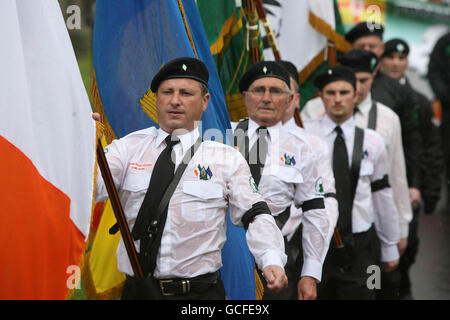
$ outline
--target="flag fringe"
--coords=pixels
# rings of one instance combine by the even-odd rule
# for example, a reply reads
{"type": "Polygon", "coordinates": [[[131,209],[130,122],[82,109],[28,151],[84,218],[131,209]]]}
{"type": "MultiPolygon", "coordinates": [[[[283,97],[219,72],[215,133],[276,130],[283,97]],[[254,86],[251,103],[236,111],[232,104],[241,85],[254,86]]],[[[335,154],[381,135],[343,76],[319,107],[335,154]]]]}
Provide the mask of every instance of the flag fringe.
{"type": "Polygon", "coordinates": [[[182,1],[183,0],[177,0],[179,6],[180,12],[182,16],[183,20],[190,43],[194,53],[195,57],[198,58],[197,52],[195,46],[192,36],[186,17],[184,7],[182,1]]]}
{"type": "Polygon", "coordinates": [[[99,92],[96,80],[95,69],[94,67],[93,73],[93,77],[90,90],[92,102],[95,111],[99,113],[101,118],[101,122],[104,127],[103,132],[105,136],[107,143],[110,144],[113,140],[117,138],[105,114],[101,98],[99,92]]]}
{"type": "Polygon", "coordinates": [[[156,97],[154,93],[153,93],[150,88],[147,93],[145,93],[143,97],[139,100],[141,107],[150,119],[157,124],[158,124],[157,114],[156,105],[156,97]]]}
{"type": "Polygon", "coordinates": [[[255,299],[258,300],[262,300],[264,293],[264,288],[262,282],[258,273],[255,266],[254,270],[255,280],[255,299]]]}
{"type": "Polygon", "coordinates": [[[245,103],[241,94],[239,93],[235,93],[237,94],[229,94],[225,96],[226,102],[227,107],[229,115],[231,121],[236,122],[246,117],[247,117],[247,109],[245,103]]]}
{"type": "Polygon", "coordinates": [[[83,273],[83,282],[86,295],[88,300],[116,300],[121,297],[122,291],[125,281],[124,281],[113,287],[103,292],[97,292],[96,288],[91,271],[89,260],[91,251],[85,254],[83,270],[82,275],[83,273]]]}

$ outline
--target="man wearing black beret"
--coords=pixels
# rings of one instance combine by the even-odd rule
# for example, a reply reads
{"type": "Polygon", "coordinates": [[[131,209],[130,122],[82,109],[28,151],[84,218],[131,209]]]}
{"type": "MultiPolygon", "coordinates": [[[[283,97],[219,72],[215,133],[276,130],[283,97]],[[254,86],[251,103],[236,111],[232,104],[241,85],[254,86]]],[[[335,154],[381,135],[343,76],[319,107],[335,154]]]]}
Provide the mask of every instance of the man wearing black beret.
{"type": "MultiPolygon", "coordinates": [[[[234,124],[235,130],[236,145],[243,154],[250,166],[255,182],[274,216],[281,231],[291,214],[291,208],[302,209],[302,225],[297,225],[292,238],[285,239],[288,261],[285,268],[289,280],[288,287],[279,293],[274,294],[264,289],[263,299],[293,299],[310,300],[316,298],[316,283],[321,281],[323,260],[328,248],[329,219],[324,206],[323,184],[313,150],[303,135],[297,131],[288,131],[283,129],[282,120],[293,98],[290,88],[290,73],[279,63],[272,61],[264,61],[252,65],[240,79],[239,87],[246,105],[249,118],[234,124]]],[[[268,285],[267,279],[263,279],[264,288],[268,285]]]]}
{"type": "MultiPolygon", "coordinates": [[[[378,64],[378,58],[373,52],[364,50],[354,49],[344,55],[339,59],[340,63],[353,69],[355,73],[359,85],[357,106],[354,115],[355,123],[362,128],[369,128],[378,132],[382,137],[385,144],[388,157],[390,170],[389,175],[396,207],[399,215],[400,239],[398,246],[400,256],[404,253],[408,243],[408,233],[409,225],[413,215],[409,196],[403,148],[402,144],[400,120],[393,110],[379,102],[372,99],[371,89],[375,74],[375,69],[378,64]]],[[[397,269],[393,272],[382,272],[381,283],[381,290],[377,290],[377,298],[382,299],[396,299],[398,296],[398,285],[396,281],[398,278],[397,269]]]]}
{"type": "Polygon", "coordinates": [[[382,54],[384,49],[383,38],[384,27],[380,24],[373,23],[366,21],[365,22],[361,22],[355,26],[345,35],[345,39],[352,44],[352,47],[356,49],[362,49],[374,52],[378,57],[382,54]]]}
{"type": "MultiPolygon", "coordinates": [[[[381,63],[381,70],[388,75],[397,80],[401,85],[406,86],[413,92],[413,96],[415,111],[419,119],[419,129],[424,145],[423,152],[421,156],[421,183],[420,190],[424,205],[424,212],[430,214],[433,212],[440,197],[441,185],[441,177],[444,167],[444,163],[441,140],[438,129],[432,122],[433,116],[431,105],[427,98],[412,87],[406,76],[406,71],[408,68],[408,62],[409,46],[403,39],[391,39],[385,43],[385,51],[382,56],[381,63]]],[[[419,240],[418,237],[418,217],[420,210],[420,206],[416,206],[413,211],[414,215],[410,225],[410,229],[408,239],[408,246],[404,255],[401,259],[399,270],[401,274],[400,281],[399,294],[401,298],[411,297],[411,287],[409,279],[409,270],[414,261],[418,251],[419,240]]]]}
{"type": "MultiPolygon", "coordinates": [[[[371,91],[373,99],[384,104],[390,108],[399,116],[402,129],[402,140],[404,149],[407,172],[408,183],[412,207],[417,206],[421,199],[420,190],[420,156],[422,152],[423,145],[421,136],[419,132],[419,124],[414,114],[414,108],[410,107],[415,103],[412,98],[413,93],[409,88],[402,86],[394,79],[380,71],[377,71],[373,82],[371,91]]],[[[347,33],[346,37],[353,49],[362,49],[371,51],[380,59],[384,51],[383,35],[384,29],[381,25],[366,21],[358,24],[347,33]]]]}
{"type": "Polygon", "coordinates": [[[367,281],[367,268],[378,263],[381,257],[384,271],[392,271],[397,267],[399,256],[397,246],[399,239],[399,228],[398,217],[389,183],[389,165],[384,144],[380,135],[371,129],[361,129],[355,125],[353,117],[355,103],[358,99],[357,92],[356,77],[352,69],[344,66],[336,66],[325,70],[318,74],[314,82],[325,107],[325,114],[322,118],[313,120],[304,120],[304,125],[307,132],[318,135],[326,141],[332,153],[332,165],[334,174],[339,211],[335,238],[339,236],[341,240],[332,241],[324,265],[323,280],[318,289],[318,299],[375,299],[375,290],[367,281]]]}
{"type": "MultiPolygon", "coordinates": [[[[199,122],[209,103],[208,83],[209,73],[204,63],[195,58],[177,58],[164,65],[151,82],[151,89],[155,94],[159,129],[153,127],[135,132],[111,143],[107,148],[106,155],[135,244],[144,275],[144,279],[136,279],[122,240],[117,249],[118,269],[127,276],[121,299],[225,299],[226,293],[218,272],[221,265],[221,249],[226,239],[226,216],[228,208],[232,222],[245,227],[248,246],[269,284],[268,289],[277,292],[287,287],[287,278],[284,271],[286,260],[283,238],[266,203],[255,187],[248,164],[238,151],[227,145],[212,141],[202,141],[198,127],[199,122]]],[[[103,181],[99,176],[96,191],[96,201],[103,201],[108,196],[103,181]]]]}

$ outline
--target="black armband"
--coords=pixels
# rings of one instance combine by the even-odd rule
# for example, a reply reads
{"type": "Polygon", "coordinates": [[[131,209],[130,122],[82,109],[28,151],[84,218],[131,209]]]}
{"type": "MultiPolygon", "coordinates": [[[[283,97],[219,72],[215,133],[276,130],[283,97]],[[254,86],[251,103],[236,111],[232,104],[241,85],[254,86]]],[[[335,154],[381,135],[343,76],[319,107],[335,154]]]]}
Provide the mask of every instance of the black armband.
{"type": "Polygon", "coordinates": [[[371,183],[371,190],[372,192],[376,192],[385,188],[389,188],[390,186],[388,178],[388,177],[387,173],[383,178],[375,181],[371,183]]]}
{"type": "Polygon", "coordinates": [[[324,198],[327,198],[332,197],[336,199],[337,199],[336,193],[325,193],[324,196],[324,198]]]}
{"type": "Polygon", "coordinates": [[[249,225],[257,215],[264,214],[271,214],[270,210],[266,202],[265,201],[261,201],[261,202],[254,203],[250,209],[244,214],[241,220],[245,229],[247,230],[249,225]]]}
{"type": "Polygon", "coordinates": [[[323,198],[313,198],[315,199],[308,200],[303,202],[303,203],[301,206],[303,212],[305,212],[309,210],[320,209],[324,209],[325,207],[323,198]]]}

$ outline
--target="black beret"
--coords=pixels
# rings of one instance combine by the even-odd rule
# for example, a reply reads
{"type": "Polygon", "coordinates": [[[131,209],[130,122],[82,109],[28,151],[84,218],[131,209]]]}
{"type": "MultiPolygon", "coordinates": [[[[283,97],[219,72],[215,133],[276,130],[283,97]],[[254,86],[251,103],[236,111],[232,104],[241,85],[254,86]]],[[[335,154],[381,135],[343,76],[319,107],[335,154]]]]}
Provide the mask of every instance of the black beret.
{"type": "Polygon", "coordinates": [[[318,74],[314,81],[314,85],[320,90],[321,90],[328,84],[335,81],[340,81],[340,80],[349,82],[354,88],[356,91],[356,78],[353,70],[345,66],[337,66],[333,67],[330,67],[323,71],[318,74]]]}
{"type": "Polygon", "coordinates": [[[189,57],[184,57],[180,58],[177,58],[170,61],[165,64],[154,77],[151,83],[150,89],[155,93],[163,80],[178,78],[188,78],[196,80],[206,85],[207,87],[209,78],[209,73],[207,68],[205,64],[201,61],[197,59],[189,57]]]}
{"type": "Polygon", "coordinates": [[[345,39],[351,43],[362,37],[372,35],[377,36],[381,39],[382,39],[384,30],[384,28],[381,24],[377,24],[369,22],[361,22],[355,26],[346,34],[345,39]]]}
{"type": "Polygon", "coordinates": [[[386,56],[392,53],[393,52],[402,53],[406,55],[406,57],[409,53],[409,47],[407,43],[404,40],[400,39],[391,39],[385,43],[384,53],[383,53],[382,57],[386,56]]]}
{"type": "Polygon", "coordinates": [[[341,56],[339,62],[344,66],[350,67],[354,72],[368,72],[372,73],[377,65],[379,61],[378,57],[370,51],[359,49],[354,49],[341,56]]]}
{"type": "Polygon", "coordinates": [[[282,60],[280,61],[276,61],[284,67],[291,77],[295,80],[298,85],[300,81],[300,80],[298,71],[296,67],[292,62],[286,60],[282,60]]]}
{"type": "Polygon", "coordinates": [[[288,71],[281,65],[274,61],[262,61],[264,62],[259,62],[253,65],[249,68],[247,70],[241,78],[239,82],[239,91],[241,92],[246,91],[253,82],[258,79],[268,77],[272,77],[280,79],[284,81],[290,89],[290,80],[288,71]]]}

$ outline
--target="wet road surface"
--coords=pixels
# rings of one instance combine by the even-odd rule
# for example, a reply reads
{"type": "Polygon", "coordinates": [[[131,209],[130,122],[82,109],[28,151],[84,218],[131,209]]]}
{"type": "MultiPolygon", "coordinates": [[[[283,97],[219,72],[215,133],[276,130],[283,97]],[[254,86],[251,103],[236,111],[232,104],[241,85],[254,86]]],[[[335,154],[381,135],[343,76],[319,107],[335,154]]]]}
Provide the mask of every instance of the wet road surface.
{"type": "Polygon", "coordinates": [[[449,205],[450,199],[446,199],[445,190],[443,190],[441,198],[434,213],[430,215],[420,213],[419,218],[419,248],[415,263],[410,270],[410,274],[412,294],[414,299],[427,300],[450,300],[450,212],[449,205]]]}

